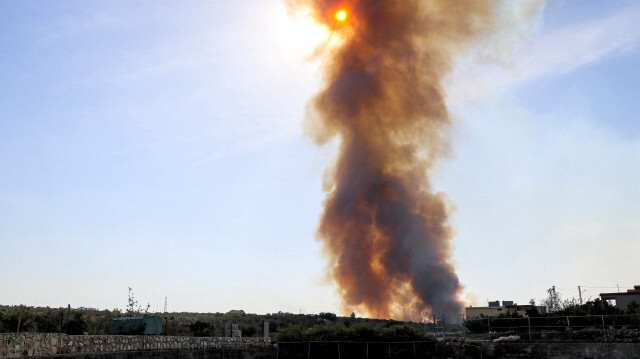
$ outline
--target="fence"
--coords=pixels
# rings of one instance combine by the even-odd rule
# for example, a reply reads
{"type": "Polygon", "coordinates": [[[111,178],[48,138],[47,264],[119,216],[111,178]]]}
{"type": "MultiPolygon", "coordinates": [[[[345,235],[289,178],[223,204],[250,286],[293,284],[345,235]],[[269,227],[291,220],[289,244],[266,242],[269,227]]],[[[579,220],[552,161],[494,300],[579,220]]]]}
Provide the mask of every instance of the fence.
{"type": "Polygon", "coordinates": [[[330,358],[343,359],[348,359],[355,358],[362,359],[405,358],[445,357],[456,350],[446,342],[426,341],[424,342],[377,342],[373,343],[361,342],[282,342],[277,344],[277,359],[326,359],[330,358]]]}
{"type": "Polygon", "coordinates": [[[464,325],[465,322],[463,314],[441,314],[423,313],[422,318],[422,322],[424,326],[424,331],[428,334],[440,339],[444,339],[448,337],[464,337],[467,330],[464,325]]]}
{"type": "Polygon", "coordinates": [[[465,326],[467,330],[466,335],[479,339],[492,339],[503,336],[518,335],[523,339],[533,341],[557,340],[600,341],[627,341],[636,342],[640,341],[640,315],[587,315],[581,316],[535,317],[502,318],[494,317],[465,319],[465,326]]]}

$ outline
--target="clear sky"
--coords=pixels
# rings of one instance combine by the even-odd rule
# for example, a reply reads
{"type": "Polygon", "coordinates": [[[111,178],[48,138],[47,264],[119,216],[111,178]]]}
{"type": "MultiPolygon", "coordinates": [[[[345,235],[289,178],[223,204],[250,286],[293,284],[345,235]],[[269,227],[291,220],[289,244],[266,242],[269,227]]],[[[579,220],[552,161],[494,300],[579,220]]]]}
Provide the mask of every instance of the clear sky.
{"type": "MultiPolygon", "coordinates": [[[[284,311],[309,313],[341,311],[332,283],[326,280],[321,246],[314,238],[324,196],[321,186],[324,169],[331,161],[336,146],[317,147],[303,133],[304,106],[319,86],[318,63],[305,60],[324,33],[306,20],[289,16],[281,0],[201,1],[0,1],[0,263],[0,304],[122,308],[127,304],[127,287],[133,287],[137,301],[162,311],[167,296],[170,311],[224,312],[234,308],[256,313],[284,311]]],[[[454,123],[450,130],[452,154],[440,162],[434,173],[435,189],[446,192],[455,209],[450,218],[456,232],[453,259],[469,304],[482,305],[488,300],[540,301],[554,284],[565,298],[578,297],[577,285],[583,286],[585,298],[640,283],[640,68],[640,4],[636,1],[551,1],[533,21],[513,24],[459,60],[447,83],[447,99],[454,123]]]]}

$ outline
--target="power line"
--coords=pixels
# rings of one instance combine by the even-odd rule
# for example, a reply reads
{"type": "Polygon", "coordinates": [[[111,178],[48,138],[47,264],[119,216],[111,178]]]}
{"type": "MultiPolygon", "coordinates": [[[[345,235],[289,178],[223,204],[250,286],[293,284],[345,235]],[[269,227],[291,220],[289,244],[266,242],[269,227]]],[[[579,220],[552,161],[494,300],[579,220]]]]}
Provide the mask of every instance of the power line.
{"type": "Polygon", "coordinates": [[[578,287],[596,289],[610,289],[629,288],[633,288],[633,285],[629,286],[624,285],[614,286],[592,286],[580,285],[582,286],[578,286],[569,288],[560,288],[556,287],[556,290],[574,290],[578,288],[578,287]]]}
{"type": "Polygon", "coordinates": [[[584,286],[582,287],[589,288],[596,288],[611,289],[623,287],[634,287],[632,286],[626,286],[622,285],[624,286],[616,286],[610,287],[606,286],[598,287],[584,286]]]}

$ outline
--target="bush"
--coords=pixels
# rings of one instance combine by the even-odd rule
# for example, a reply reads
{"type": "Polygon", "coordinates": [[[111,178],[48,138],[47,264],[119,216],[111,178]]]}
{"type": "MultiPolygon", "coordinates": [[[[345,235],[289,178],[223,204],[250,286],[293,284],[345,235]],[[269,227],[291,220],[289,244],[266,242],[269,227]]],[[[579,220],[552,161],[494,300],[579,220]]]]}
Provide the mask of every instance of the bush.
{"type": "Polygon", "coordinates": [[[306,329],[301,325],[291,325],[281,329],[278,333],[274,338],[274,342],[299,342],[307,340],[306,329]]]}
{"type": "Polygon", "coordinates": [[[252,326],[244,326],[246,327],[242,327],[242,336],[245,337],[253,337],[256,333],[257,332],[256,327],[252,326]]]}
{"type": "Polygon", "coordinates": [[[36,313],[34,317],[34,322],[36,323],[36,327],[38,332],[52,333],[58,332],[60,323],[60,317],[56,311],[50,311],[45,313],[36,313]]]}
{"type": "Polygon", "coordinates": [[[351,330],[347,329],[346,327],[341,324],[332,324],[320,325],[312,328],[308,333],[309,339],[306,341],[342,341],[349,340],[351,330]]]}
{"type": "Polygon", "coordinates": [[[87,326],[86,322],[81,313],[75,313],[74,318],[67,323],[66,328],[66,333],[70,335],[83,335],[86,330],[87,326]]]}
{"type": "Polygon", "coordinates": [[[210,333],[210,324],[199,320],[198,320],[192,324],[189,325],[189,329],[193,336],[198,337],[204,337],[209,335],[210,333]]]}
{"type": "Polygon", "coordinates": [[[354,326],[352,340],[362,342],[373,342],[380,341],[381,333],[379,329],[370,325],[360,324],[354,326]]]}
{"type": "Polygon", "coordinates": [[[328,324],[320,325],[307,329],[300,325],[294,325],[283,328],[274,338],[274,342],[296,342],[317,341],[321,342],[334,341],[375,342],[391,342],[414,341],[432,341],[434,338],[411,326],[404,324],[398,324],[382,329],[372,326],[360,324],[356,325],[352,328],[348,328],[341,324],[329,323],[328,324]]]}
{"type": "Polygon", "coordinates": [[[21,305],[18,306],[14,306],[9,308],[8,312],[4,314],[2,319],[5,329],[10,332],[29,332],[33,322],[34,316],[32,312],[32,308],[21,305]]]}
{"type": "Polygon", "coordinates": [[[382,329],[382,336],[385,341],[423,341],[431,338],[421,331],[413,327],[409,326],[405,324],[401,324],[397,325],[394,325],[388,328],[382,329]]]}

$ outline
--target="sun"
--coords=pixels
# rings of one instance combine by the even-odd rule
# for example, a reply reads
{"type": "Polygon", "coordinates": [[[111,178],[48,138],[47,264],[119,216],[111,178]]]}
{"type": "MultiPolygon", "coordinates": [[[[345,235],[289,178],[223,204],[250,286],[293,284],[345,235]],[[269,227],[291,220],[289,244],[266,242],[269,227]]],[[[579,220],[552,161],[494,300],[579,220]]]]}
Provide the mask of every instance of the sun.
{"type": "Polygon", "coordinates": [[[347,16],[347,14],[345,10],[340,10],[335,14],[335,18],[340,21],[342,21],[346,20],[347,16]]]}

